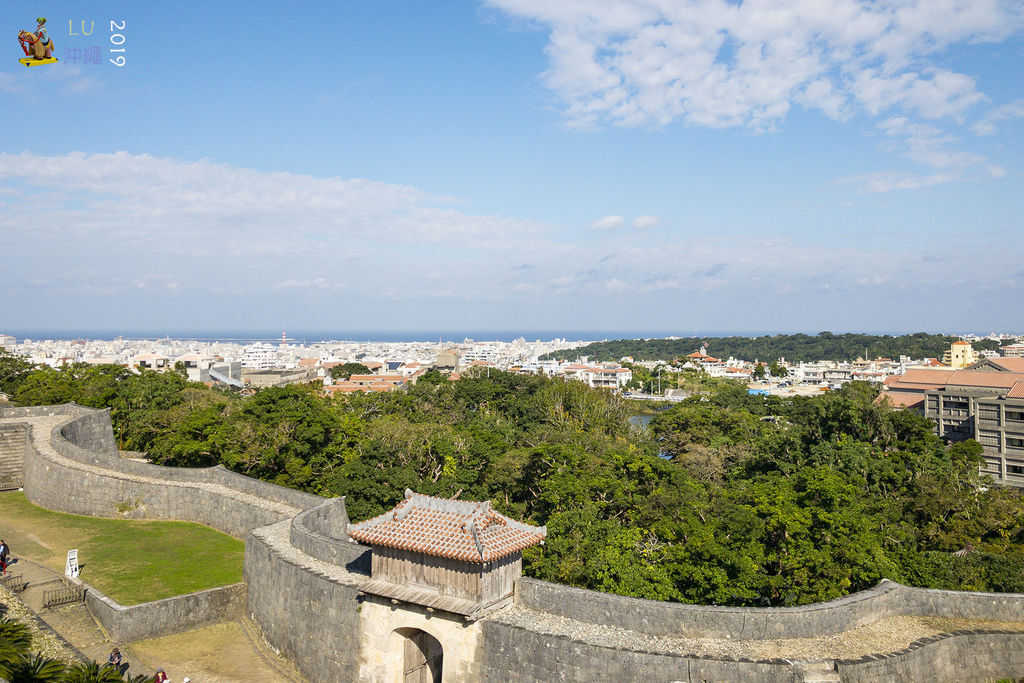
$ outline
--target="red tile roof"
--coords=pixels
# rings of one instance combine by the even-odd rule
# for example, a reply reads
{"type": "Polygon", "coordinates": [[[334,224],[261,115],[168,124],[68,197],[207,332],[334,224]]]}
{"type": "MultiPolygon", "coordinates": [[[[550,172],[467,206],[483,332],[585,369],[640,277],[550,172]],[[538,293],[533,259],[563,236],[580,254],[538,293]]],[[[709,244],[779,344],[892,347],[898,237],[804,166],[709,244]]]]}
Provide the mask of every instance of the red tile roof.
{"type": "Polygon", "coordinates": [[[490,562],[543,542],[546,536],[546,527],[537,527],[518,522],[498,513],[491,508],[489,501],[481,502],[462,501],[419,495],[407,489],[404,500],[389,512],[357,524],[349,525],[348,532],[352,538],[370,544],[419,552],[429,555],[476,563],[490,562]]]}
{"type": "Polygon", "coordinates": [[[916,389],[921,391],[940,388],[946,386],[954,372],[947,370],[915,369],[908,369],[903,375],[886,377],[884,384],[895,389],[916,389]]]}
{"type": "Polygon", "coordinates": [[[919,407],[923,404],[924,398],[923,393],[898,391],[886,391],[879,395],[879,402],[885,401],[889,402],[892,407],[905,408],[914,408],[919,407]]]}
{"type": "Polygon", "coordinates": [[[1024,379],[1018,373],[1006,372],[993,372],[962,370],[958,370],[953,373],[947,384],[954,386],[968,386],[1002,388],[1010,388],[1018,379],[1024,379]]]}
{"type": "Polygon", "coordinates": [[[1024,398],[1024,380],[1018,380],[1013,386],[1006,394],[1006,398],[1024,398]]]}
{"type": "Polygon", "coordinates": [[[1020,373],[1024,373],[1024,358],[1007,357],[989,359],[991,363],[995,364],[1011,372],[1020,373]]]}
{"type": "Polygon", "coordinates": [[[889,376],[883,382],[889,389],[920,392],[947,387],[971,387],[999,389],[1011,389],[1015,384],[1024,380],[1024,372],[1005,372],[964,369],[952,371],[920,369],[909,369],[901,376],[889,376]]]}

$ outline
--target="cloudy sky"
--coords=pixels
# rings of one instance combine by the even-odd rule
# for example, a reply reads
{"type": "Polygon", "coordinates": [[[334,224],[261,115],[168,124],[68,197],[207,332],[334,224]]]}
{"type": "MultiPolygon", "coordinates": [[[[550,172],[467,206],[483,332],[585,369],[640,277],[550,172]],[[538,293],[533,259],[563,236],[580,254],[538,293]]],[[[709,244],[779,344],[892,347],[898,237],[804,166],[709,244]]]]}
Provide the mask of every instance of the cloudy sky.
{"type": "Polygon", "coordinates": [[[0,4],[0,35],[12,36],[45,14],[61,63],[24,69],[13,37],[0,64],[0,331],[34,329],[631,330],[910,331],[1024,331],[1024,4],[1019,0],[551,0],[350,0],[298,3],[133,3],[100,1],[0,4]]]}

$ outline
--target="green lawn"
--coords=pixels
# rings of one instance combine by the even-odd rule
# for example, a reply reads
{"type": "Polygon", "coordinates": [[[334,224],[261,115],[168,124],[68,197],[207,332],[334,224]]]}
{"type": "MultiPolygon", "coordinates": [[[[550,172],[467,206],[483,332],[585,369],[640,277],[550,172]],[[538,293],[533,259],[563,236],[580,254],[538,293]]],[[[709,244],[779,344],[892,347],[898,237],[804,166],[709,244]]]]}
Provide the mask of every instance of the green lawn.
{"type": "Polygon", "coordinates": [[[244,542],[202,525],[188,522],[136,521],[97,518],[53,512],[31,505],[21,491],[0,493],[0,536],[8,541],[14,558],[25,557],[63,573],[67,550],[77,548],[82,579],[123,604],[131,605],[242,581],[244,542]]]}

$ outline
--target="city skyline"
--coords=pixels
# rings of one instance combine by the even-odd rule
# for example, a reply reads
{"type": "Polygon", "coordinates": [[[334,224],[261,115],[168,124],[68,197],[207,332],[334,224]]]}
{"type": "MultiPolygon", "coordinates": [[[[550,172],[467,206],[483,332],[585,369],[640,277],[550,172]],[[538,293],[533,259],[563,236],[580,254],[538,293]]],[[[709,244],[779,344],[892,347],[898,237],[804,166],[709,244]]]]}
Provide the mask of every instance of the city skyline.
{"type": "Polygon", "coordinates": [[[0,8],[0,25],[11,34],[46,14],[60,64],[24,69],[13,38],[0,69],[0,115],[7,124],[0,148],[0,239],[6,259],[0,331],[29,329],[680,330],[976,331],[1015,329],[1023,311],[1022,166],[1024,8],[1009,2],[747,2],[666,3],[626,0],[602,3],[490,0],[486,2],[275,5],[256,1],[242,14],[226,6],[130,6],[125,2],[97,2],[86,11],[71,1],[0,8]]]}

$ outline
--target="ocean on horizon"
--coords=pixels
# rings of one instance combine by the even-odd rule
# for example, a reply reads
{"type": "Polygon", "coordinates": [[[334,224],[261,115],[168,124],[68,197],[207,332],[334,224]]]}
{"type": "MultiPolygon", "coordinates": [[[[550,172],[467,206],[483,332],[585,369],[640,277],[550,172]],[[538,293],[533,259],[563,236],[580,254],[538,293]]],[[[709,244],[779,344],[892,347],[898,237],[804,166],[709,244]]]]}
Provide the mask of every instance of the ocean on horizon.
{"type": "MultiPolygon", "coordinates": [[[[308,344],[327,341],[376,342],[435,342],[460,343],[465,340],[510,342],[521,337],[529,342],[562,339],[569,341],[592,341],[648,338],[689,337],[754,336],[778,333],[761,331],[627,330],[297,330],[293,331],[285,330],[289,343],[308,344]]],[[[34,341],[47,340],[111,340],[119,337],[130,340],[155,340],[166,339],[190,341],[248,343],[255,342],[280,342],[282,331],[262,330],[171,330],[51,329],[47,330],[17,329],[8,330],[0,329],[0,333],[14,336],[19,342],[29,338],[34,341]]]]}

